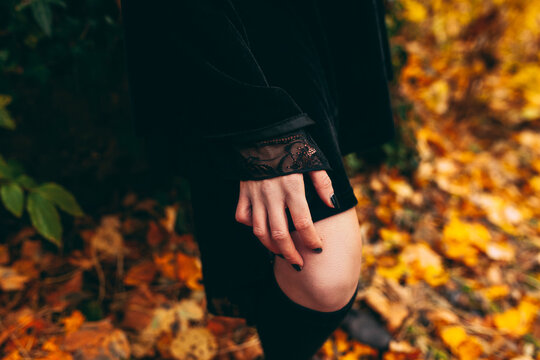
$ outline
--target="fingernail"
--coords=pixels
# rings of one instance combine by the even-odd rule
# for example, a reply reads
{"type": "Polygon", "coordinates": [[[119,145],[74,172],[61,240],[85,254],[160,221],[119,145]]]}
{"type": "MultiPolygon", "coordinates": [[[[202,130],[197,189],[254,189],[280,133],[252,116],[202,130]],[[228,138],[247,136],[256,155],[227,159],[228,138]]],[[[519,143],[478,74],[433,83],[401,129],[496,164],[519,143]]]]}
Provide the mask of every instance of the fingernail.
{"type": "Polygon", "coordinates": [[[283,255],[281,254],[274,254],[283,259],[285,259],[283,255]]]}
{"type": "Polygon", "coordinates": [[[300,271],[303,269],[297,264],[292,264],[292,266],[296,271],[300,271]]]}
{"type": "Polygon", "coordinates": [[[338,209],[340,208],[339,203],[336,196],[334,195],[336,194],[332,194],[330,198],[332,203],[334,206],[334,208],[338,209]]]}
{"type": "Polygon", "coordinates": [[[311,250],[314,251],[312,252],[318,253],[318,254],[322,252],[322,248],[316,248],[311,250]]]}

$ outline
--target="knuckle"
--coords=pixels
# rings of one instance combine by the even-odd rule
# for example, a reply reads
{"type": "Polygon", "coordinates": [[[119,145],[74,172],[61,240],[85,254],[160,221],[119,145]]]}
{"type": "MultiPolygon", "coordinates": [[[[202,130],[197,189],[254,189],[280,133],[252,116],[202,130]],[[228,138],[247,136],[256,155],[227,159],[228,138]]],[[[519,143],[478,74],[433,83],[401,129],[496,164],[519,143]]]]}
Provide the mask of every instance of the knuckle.
{"type": "Polygon", "coordinates": [[[305,230],[311,227],[312,225],[312,219],[308,217],[301,217],[294,222],[295,228],[298,230],[305,230]]]}
{"type": "Polygon", "coordinates": [[[302,179],[301,174],[295,173],[296,174],[291,174],[284,176],[283,175],[282,181],[285,186],[287,186],[288,189],[292,190],[299,189],[300,187],[303,183],[302,179]]]}
{"type": "Polygon", "coordinates": [[[319,182],[319,186],[323,188],[331,188],[332,186],[332,182],[329,176],[325,174],[320,180],[319,182]]]}
{"type": "Polygon", "coordinates": [[[268,180],[269,179],[264,179],[266,180],[261,180],[260,187],[261,191],[265,192],[263,193],[268,193],[273,191],[274,190],[274,186],[273,182],[268,180]]]}
{"type": "Polygon", "coordinates": [[[288,234],[286,231],[279,229],[275,229],[277,230],[272,230],[271,233],[272,238],[278,241],[282,241],[288,239],[288,234]]]}
{"type": "Polygon", "coordinates": [[[253,230],[252,230],[254,235],[259,238],[265,238],[267,233],[265,229],[263,227],[259,226],[253,226],[253,230]]]}
{"type": "Polygon", "coordinates": [[[240,213],[236,212],[235,216],[235,220],[238,222],[242,223],[246,220],[244,218],[240,213]]]}
{"type": "Polygon", "coordinates": [[[235,213],[235,219],[236,221],[241,223],[247,221],[247,217],[245,213],[246,212],[240,211],[242,210],[237,210],[235,213]]]}

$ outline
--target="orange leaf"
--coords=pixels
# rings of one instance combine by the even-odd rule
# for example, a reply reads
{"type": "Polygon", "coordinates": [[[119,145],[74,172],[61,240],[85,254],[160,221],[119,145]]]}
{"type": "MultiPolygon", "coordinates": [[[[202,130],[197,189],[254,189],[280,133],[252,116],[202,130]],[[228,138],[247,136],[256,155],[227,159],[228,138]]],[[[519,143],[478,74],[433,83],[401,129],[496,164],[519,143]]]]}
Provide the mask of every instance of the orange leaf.
{"type": "Polygon", "coordinates": [[[67,334],[75,331],[78,330],[85,320],[84,316],[80,311],[76,310],[75,309],[70,316],[63,319],[61,321],[64,325],[67,334]]]}
{"type": "Polygon", "coordinates": [[[182,253],[176,253],[177,271],[177,275],[178,279],[184,281],[188,287],[194,290],[203,290],[202,279],[202,266],[199,258],[195,257],[188,256],[182,253]]]}
{"type": "Polygon", "coordinates": [[[136,286],[142,283],[150,283],[154,278],[157,270],[155,264],[150,260],[146,260],[130,268],[124,279],[124,283],[127,285],[132,285],[136,286]]]}

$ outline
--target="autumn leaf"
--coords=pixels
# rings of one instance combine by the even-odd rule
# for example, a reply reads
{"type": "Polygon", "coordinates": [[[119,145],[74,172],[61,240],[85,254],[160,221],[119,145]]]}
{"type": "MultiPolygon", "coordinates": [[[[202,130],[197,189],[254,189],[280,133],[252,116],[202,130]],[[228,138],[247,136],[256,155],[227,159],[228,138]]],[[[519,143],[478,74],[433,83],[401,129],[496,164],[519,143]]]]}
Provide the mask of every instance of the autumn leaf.
{"type": "Polygon", "coordinates": [[[483,352],[483,347],[477,338],[466,333],[465,329],[458,325],[444,326],[440,331],[440,335],[443,341],[460,360],[471,360],[478,359],[483,352]]]}
{"type": "Polygon", "coordinates": [[[142,283],[150,283],[154,278],[157,270],[154,262],[150,260],[147,260],[131,267],[126,275],[124,279],[124,284],[129,285],[136,286],[142,283]]]}
{"type": "Polygon", "coordinates": [[[532,323],[538,315],[540,308],[537,302],[527,299],[523,299],[517,307],[508,309],[504,312],[494,315],[493,320],[496,327],[510,336],[517,337],[525,335],[530,330],[532,323]]]}
{"type": "Polygon", "coordinates": [[[202,265],[200,259],[197,257],[188,256],[182,253],[176,253],[177,271],[177,275],[178,279],[185,282],[187,286],[193,290],[201,290],[204,288],[202,284],[202,265]]]}
{"type": "Polygon", "coordinates": [[[64,325],[64,326],[66,333],[70,333],[78,330],[81,326],[84,323],[85,319],[84,315],[79,311],[75,309],[70,316],[63,319],[61,321],[64,325]]]}

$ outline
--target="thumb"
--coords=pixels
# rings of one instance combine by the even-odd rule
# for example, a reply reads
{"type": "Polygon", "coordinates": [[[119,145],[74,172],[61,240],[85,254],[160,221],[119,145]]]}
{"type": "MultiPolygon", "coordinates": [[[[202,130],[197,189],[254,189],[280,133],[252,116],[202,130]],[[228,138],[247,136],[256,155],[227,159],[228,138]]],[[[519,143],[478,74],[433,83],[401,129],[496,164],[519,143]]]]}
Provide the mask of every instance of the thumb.
{"type": "Polygon", "coordinates": [[[332,198],[333,196],[335,200],[334,191],[332,186],[332,182],[330,178],[325,170],[309,171],[309,175],[318,194],[323,201],[326,205],[332,208],[339,208],[339,204],[336,202],[335,207],[332,198]]]}

